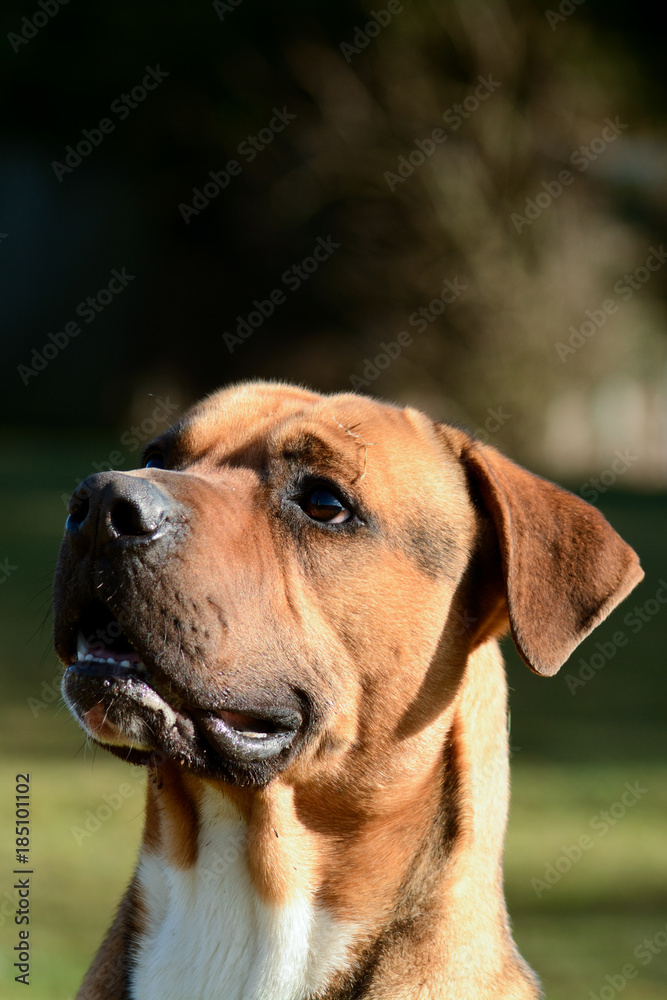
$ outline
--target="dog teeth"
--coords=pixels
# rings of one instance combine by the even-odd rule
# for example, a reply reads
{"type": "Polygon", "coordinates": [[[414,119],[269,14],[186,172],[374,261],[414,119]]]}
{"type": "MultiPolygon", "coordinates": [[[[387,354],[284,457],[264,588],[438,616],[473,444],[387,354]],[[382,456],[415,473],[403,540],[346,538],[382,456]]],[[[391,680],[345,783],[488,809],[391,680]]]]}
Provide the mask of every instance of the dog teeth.
{"type": "Polygon", "coordinates": [[[90,662],[94,661],[104,663],[113,666],[118,666],[129,669],[133,669],[138,672],[147,672],[147,669],[142,660],[133,661],[126,659],[120,660],[114,657],[107,657],[97,656],[89,652],[90,646],[81,632],[77,633],[77,645],[76,658],[77,662],[90,662]]]}

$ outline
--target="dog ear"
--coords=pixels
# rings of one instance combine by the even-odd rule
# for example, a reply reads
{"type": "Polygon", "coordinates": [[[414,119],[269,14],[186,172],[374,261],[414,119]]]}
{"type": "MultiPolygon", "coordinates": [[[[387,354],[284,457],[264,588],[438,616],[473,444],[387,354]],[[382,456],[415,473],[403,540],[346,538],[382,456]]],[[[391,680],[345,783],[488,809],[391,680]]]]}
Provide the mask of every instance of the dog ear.
{"type": "Polygon", "coordinates": [[[620,537],[596,508],[569,492],[515,464],[491,446],[481,444],[459,431],[453,432],[460,458],[467,470],[472,490],[492,519],[498,539],[511,633],[521,657],[536,674],[554,675],[578,645],[638,584],[644,575],[635,552],[620,537]]]}

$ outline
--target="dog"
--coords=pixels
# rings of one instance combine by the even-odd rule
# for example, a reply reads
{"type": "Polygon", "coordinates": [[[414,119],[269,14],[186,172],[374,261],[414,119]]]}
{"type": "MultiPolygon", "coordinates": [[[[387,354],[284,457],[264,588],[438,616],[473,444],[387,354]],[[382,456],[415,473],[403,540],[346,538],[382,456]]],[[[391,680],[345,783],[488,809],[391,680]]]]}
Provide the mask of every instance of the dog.
{"type": "Polygon", "coordinates": [[[506,682],[497,640],[509,627],[519,655],[536,674],[551,675],[643,577],[637,557],[594,506],[511,462],[494,448],[420,413],[354,394],[324,395],[286,384],[253,382],[213,393],[147,446],[141,469],[90,475],[72,496],[55,579],[55,647],[64,665],[63,698],[91,740],[148,772],[145,828],[135,875],[77,997],[82,1000],[526,1000],[540,996],[539,983],[513,943],[503,894],[502,851],[509,802],[506,682]]]}

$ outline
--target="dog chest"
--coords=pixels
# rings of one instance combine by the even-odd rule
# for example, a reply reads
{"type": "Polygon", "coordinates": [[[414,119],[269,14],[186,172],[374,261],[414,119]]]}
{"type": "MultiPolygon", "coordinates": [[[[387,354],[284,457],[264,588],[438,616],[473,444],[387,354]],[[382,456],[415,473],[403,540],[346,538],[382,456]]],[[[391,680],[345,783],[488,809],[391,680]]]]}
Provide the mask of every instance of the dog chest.
{"type": "Polygon", "coordinates": [[[346,966],[352,931],[302,895],[278,906],[262,901],[253,886],[247,863],[245,824],[231,804],[210,794],[202,805],[198,858],[193,868],[179,869],[165,863],[158,855],[143,855],[136,874],[147,915],[146,931],[136,944],[131,989],[132,1000],[303,1000],[324,987],[334,971],[346,966]]]}

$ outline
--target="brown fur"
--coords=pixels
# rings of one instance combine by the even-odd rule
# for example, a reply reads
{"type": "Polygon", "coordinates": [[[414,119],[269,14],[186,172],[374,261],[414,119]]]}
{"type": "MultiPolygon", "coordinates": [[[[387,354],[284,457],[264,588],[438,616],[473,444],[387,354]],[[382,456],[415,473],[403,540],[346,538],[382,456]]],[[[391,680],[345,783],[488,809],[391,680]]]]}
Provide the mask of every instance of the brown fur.
{"type": "MultiPolygon", "coordinates": [[[[157,681],[182,700],[234,696],[280,698],[283,684],[310,693],[312,717],[309,734],[287,766],[260,787],[212,781],[221,794],[231,796],[248,823],[247,858],[253,882],[261,898],[278,905],[303,890],[338,919],[359,926],[354,953],[317,1000],[406,1000],[528,1000],[539,995],[535,980],[513,945],[504,904],[501,859],[508,795],[506,688],[496,637],[509,626],[521,656],[536,673],[553,674],[577,645],[643,577],[636,557],[595,509],[452,428],[434,424],[415,410],[402,410],[352,395],[324,397],[291,386],[247,384],[217,394],[201,403],[159,441],[169,471],[148,469],[127,474],[158,484],[188,510],[189,539],[176,562],[109,580],[109,607],[118,587],[135,610],[128,634],[144,644],[157,681]],[[322,531],[289,508],[295,475],[325,477],[352,495],[364,521],[356,534],[322,531]],[[161,622],[159,648],[143,637],[153,620],[161,622]]],[[[145,849],[183,867],[196,860],[199,791],[208,777],[184,772],[169,760],[157,766],[149,784],[145,849]]],[[[124,1000],[128,941],[139,932],[136,891],[131,888],[79,996],[83,1000],[124,1000]],[[112,986],[99,984],[115,962],[120,970],[112,986]]],[[[79,586],[75,556],[65,551],[60,574],[75,595],[79,586]]]]}
{"type": "Polygon", "coordinates": [[[159,766],[150,769],[147,790],[146,824],[144,834],[144,845],[147,852],[158,855],[175,868],[187,868],[193,866],[197,856],[197,839],[199,830],[198,805],[201,793],[200,784],[171,761],[166,761],[159,766]]]}

